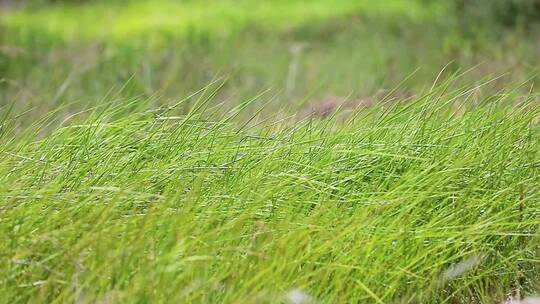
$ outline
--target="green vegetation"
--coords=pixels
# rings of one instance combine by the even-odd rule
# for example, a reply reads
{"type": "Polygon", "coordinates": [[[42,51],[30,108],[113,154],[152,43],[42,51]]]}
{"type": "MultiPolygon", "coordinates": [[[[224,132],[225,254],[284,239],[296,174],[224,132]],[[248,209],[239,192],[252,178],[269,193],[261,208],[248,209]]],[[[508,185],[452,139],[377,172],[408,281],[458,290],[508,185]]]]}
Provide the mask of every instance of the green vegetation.
{"type": "Polygon", "coordinates": [[[242,0],[238,1],[227,0],[217,1],[206,0],[200,1],[161,1],[136,1],[126,4],[121,2],[113,3],[98,3],[93,5],[75,6],[57,6],[36,11],[30,10],[6,15],[7,23],[14,26],[22,25],[28,30],[36,30],[65,39],[81,38],[86,39],[102,37],[120,40],[151,32],[162,31],[177,34],[192,30],[195,26],[198,31],[209,31],[216,35],[229,35],[255,22],[262,25],[271,26],[273,30],[290,27],[306,22],[341,16],[354,12],[374,13],[383,11],[386,13],[418,17],[426,12],[418,1],[411,4],[396,0],[391,0],[384,4],[374,0],[355,2],[340,0],[334,1],[330,7],[327,0],[318,0],[305,4],[300,0],[266,2],[242,0]]]}
{"type": "Polygon", "coordinates": [[[461,16],[462,22],[478,22],[478,19],[487,19],[492,23],[499,24],[505,26],[526,28],[533,23],[538,23],[540,15],[540,1],[536,0],[457,0],[453,0],[454,7],[461,16]]]}
{"type": "Polygon", "coordinates": [[[227,76],[229,80],[218,96],[219,101],[227,100],[234,104],[239,100],[250,98],[267,89],[277,96],[273,110],[284,105],[296,105],[306,98],[321,98],[330,95],[359,98],[374,94],[379,90],[393,88],[414,72],[407,85],[409,90],[421,90],[435,78],[445,65],[450,72],[480,65],[462,81],[467,86],[487,76],[496,77],[508,73],[507,77],[492,88],[491,93],[505,88],[508,82],[523,82],[537,73],[538,61],[536,35],[478,25],[463,34],[459,23],[439,1],[330,1],[326,0],[310,1],[231,1],[171,1],[162,0],[118,2],[45,7],[40,9],[9,11],[1,15],[0,67],[3,71],[2,98],[25,111],[32,107],[37,114],[57,109],[58,105],[76,102],[83,106],[69,107],[68,113],[90,106],[111,92],[126,98],[159,96],[161,102],[173,101],[208,84],[217,76],[227,76]]]}
{"type": "Polygon", "coordinates": [[[487,20],[463,27],[450,5],[435,1],[187,1],[146,1],[28,2],[30,6],[2,11],[0,19],[0,303],[501,303],[506,299],[533,296],[540,290],[540,136],[535,27],[499,26],[487,20]],[[331,104],[330,110],[310,113],[310,108],[331,104]]]}

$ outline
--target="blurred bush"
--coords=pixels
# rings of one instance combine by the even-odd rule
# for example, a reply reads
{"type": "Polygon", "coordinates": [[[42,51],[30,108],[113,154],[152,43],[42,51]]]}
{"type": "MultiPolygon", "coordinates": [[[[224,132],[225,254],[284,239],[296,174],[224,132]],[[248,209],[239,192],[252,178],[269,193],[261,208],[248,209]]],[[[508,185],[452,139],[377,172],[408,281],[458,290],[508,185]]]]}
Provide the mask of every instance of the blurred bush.
{"type": "Polygon", "coordinates": [[[465,24],[470,24],[471,22],[486,21],[507,27],[527,27],[540,21],[540,0],[452,0],[456,15],[459,21],[465,24]]]}

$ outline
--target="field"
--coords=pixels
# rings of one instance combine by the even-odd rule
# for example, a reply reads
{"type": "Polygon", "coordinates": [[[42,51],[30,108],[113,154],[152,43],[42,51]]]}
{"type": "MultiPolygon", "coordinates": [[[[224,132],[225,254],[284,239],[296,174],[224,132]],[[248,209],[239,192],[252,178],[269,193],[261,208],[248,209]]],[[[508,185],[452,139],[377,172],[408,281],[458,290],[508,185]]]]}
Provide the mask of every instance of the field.
{"type": "Polygon", "coordinates": [[[538,101],[538,30],[535,24],[509,27],[481,17],[477,22],[465,23],[448,2],[427,0],[399,1],[292,0],[250,1],[215,0],[87,1],[32,1],[0,1],[0,292],[0,303],[505,303],[530,303],[540,290],[540,105],[538,101]]]}

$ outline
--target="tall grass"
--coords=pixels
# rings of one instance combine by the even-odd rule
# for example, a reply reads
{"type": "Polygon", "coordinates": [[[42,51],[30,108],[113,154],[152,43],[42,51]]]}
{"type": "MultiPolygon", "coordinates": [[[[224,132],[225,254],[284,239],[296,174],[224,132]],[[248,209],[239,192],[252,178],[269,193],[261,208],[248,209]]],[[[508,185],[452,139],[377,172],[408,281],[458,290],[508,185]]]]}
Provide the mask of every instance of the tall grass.
{"type": "Polygon", "coordinates": [[[79,121],[66,123],[51,134],[38,137],[40,124],[11,134],[8,127],[18,118],[3,117],[0,151],[0,294],[3,302],[149,303],[269,303],[312,300],[319,303],[469,303],[500,301],[509,296],[534,294],[539,278],[539,202],[540,130],[538,123],[539,108],[534,96],[519,96],[511,90],[481,100],[471,107],[476,88],[456,88],[448,81],[405,104],[383,104],[359,111],[345,119],[270,120],[256,114],[245,120],[237,117],[249,101],[228,112],[210,102],[216,91],[210,87],[177,104],[156,109],[139,100],[101,104],[79,121]],[[186,115],[175,112],[184,101],[193,104],[186,115]]]}

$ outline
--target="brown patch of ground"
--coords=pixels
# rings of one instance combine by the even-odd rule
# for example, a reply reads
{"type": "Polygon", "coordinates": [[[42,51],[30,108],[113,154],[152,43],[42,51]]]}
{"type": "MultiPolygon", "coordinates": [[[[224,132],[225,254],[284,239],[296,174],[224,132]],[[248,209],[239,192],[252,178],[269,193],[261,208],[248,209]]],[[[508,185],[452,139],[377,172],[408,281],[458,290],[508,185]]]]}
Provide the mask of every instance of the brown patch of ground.
{"type": "Polygon", "coordinates": [[[360,98],[344,98],[331,95],[316,99],[308,103],[300,112],[302,118],[309,117],[313,117],[321,119],[328,117],[337,112],[351,112],[357,109],[370,108],[379,104],[394,104],[407,102],[412,100],[417,96],[414,93],[406,90],[392,90],[382,89],[372,95],[360,98]]]}

